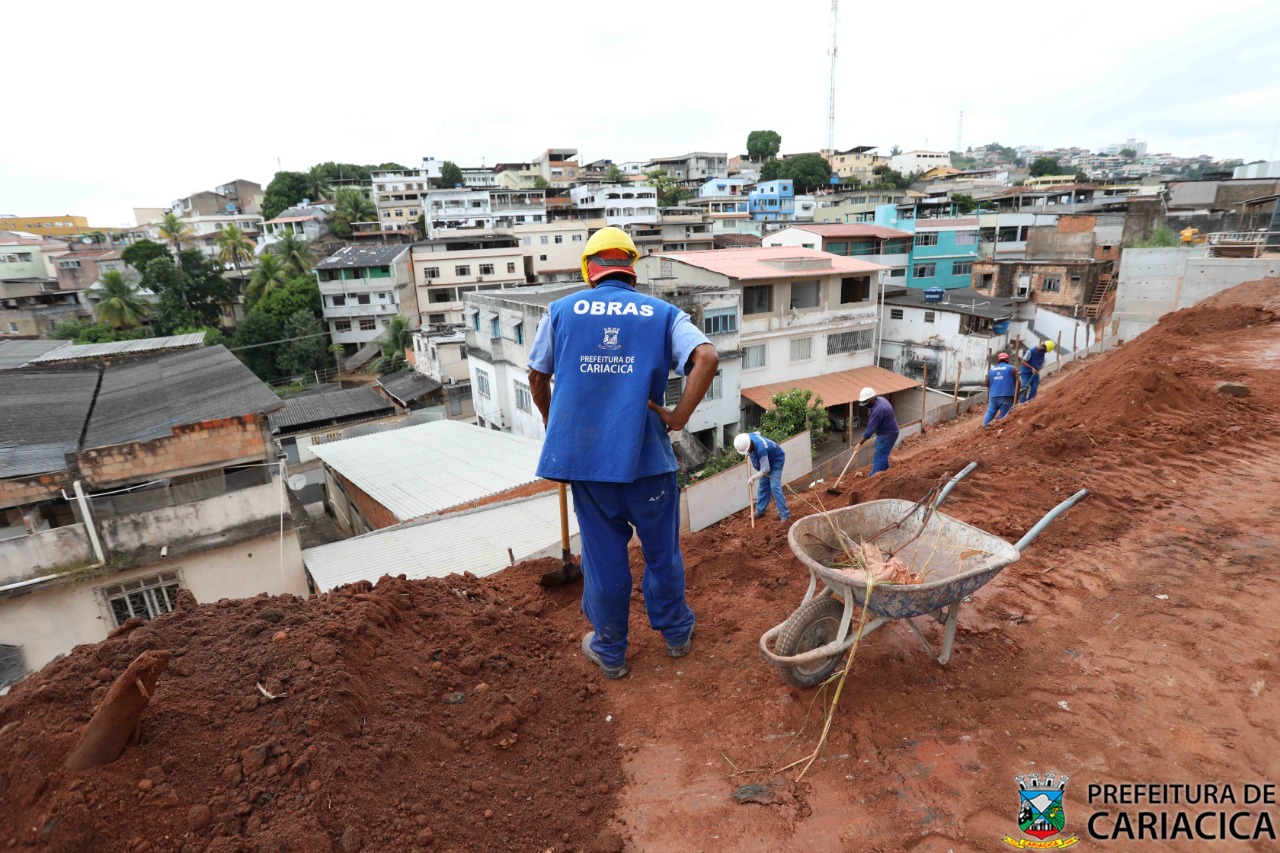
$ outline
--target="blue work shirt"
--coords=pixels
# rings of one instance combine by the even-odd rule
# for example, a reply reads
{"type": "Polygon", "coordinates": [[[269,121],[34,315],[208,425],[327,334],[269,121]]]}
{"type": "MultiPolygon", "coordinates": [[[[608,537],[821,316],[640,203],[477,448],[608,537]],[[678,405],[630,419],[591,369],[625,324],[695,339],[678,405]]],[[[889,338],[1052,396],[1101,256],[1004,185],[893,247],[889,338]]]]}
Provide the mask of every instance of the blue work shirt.
{"type": "Polygon", "coordinates": [[[877,396],[871,406],[868,424],[861,441],[867,441],[872,435],[891,436],[898,436],[899,429],[891,403],[885,397],[877,396]]]}
{"type": "Polygon", "coordinates": [[[663,300],[637,292],[628,282],[613,278],[552,302],[548,316],[539,326],[529,356],[529,368],[555,377],[545,440],[537,470],[538,476],[552,480],[626,483],[679,469],[663,422],[647,405],[650,400],[662,406],[670,369],[682,375],[695,347],[709,342],[684,312],[663,300]]]}
{"type": "Polygon", "coordinates": [[[1016,373],[1010,364],[1002,362],[991,368],[988,375],[989,389],[990,398],[1005,397],[1011,397],[1015,394],[1016,382],[1016,373]]]}
{"type": "Polygon", "coordinates": [[[749,433],[751,444],[748,453],[748,458],[753,468],[767,475],[775,468],[781,469],[785,462],[785,454],[780,445],[757,432],[749,433]]]}
{"type": "MultiPolygon", "coordinates": [[[[1038,372],[1042,367],[1046,356],[1046,351],[1037,346],[1029,349],[1023,360],[1038,372]]],[[[1029,369],[1023,364],[1023,371],[1025,372],[1029,369]]]]}

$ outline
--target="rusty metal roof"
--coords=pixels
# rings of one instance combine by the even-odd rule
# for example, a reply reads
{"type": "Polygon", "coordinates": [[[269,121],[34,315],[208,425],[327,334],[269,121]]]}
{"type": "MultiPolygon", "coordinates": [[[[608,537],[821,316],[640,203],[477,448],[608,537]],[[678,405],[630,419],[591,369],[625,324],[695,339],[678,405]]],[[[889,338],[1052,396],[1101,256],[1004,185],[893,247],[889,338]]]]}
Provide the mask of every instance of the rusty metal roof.
{"type": "Polygon", "coordinates": [[[772,400],[775,395],[797,388],[809,390],[821,399],[824,406],[844,405],[857,400],[862,388],[871,386],[880,396],[921,386],[921,382],[876,366],[868,366],[806,378],[790,380],[742,389],[741,394],[764,409],[774,408],[772,400]]]}

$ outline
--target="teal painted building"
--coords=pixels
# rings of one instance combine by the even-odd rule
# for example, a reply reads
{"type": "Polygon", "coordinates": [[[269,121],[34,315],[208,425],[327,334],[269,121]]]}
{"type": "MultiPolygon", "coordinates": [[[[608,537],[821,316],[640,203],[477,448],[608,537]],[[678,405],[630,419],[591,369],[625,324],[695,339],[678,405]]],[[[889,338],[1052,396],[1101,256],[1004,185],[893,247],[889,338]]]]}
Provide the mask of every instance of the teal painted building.
{"type": "Polygon", "coordinates": [[[973,262],[978,259],[979,219],[975,216],[961,216],[916,218],[914,209],[902,210],[893,205],[881,205],[876,208],[876,224],[911,232],[913,237],[905,284],[913,288],[927,288],[936,287],[949,289],[971,286],[973,262]]]}

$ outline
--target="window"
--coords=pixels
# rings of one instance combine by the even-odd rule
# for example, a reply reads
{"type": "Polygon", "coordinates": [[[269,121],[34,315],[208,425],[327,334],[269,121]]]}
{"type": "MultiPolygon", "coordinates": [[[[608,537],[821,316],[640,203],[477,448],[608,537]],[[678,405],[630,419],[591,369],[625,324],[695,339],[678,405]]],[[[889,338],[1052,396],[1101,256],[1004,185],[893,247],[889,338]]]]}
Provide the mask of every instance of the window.
{"type": "Polygon", "coordinates": [[[518,410],[528,413],[532,413],[532,401],[529,385],[518,380],[514,382],[515,396],[515,405],[518,410]]]}
{"type": "Polygon", "coordinates": [[[472,327],[474,331],[479,331],[480,327],[480,323],[479,316],[478,312],[473,311],[472,316],[472,327]]]}
{"type": "Polygon", "coordinates": [[[806,309],[818,307],[820,302],[820,287],[818,281],[809,281],[807,282],[792,282],[791,287],[791,296],[790,309],[806,309]]]}
{"type": "Polygon", "coordinates": [[[531,237],[525,235],[522,239],[522,245],[526,246],[531,245],[531,237]]]}
{"type": "Polygon", "coordinates": [[[508,262],[506,266],[507,272],[508,274],[512,274],[516,272],[516,264],[513,262],[508,262]]]}
{"type": "Polygon", "coordinates": [[[356,297],[357,304],[362,305],[368,305],[372,302],[369,294],[358,294],[356,297]]]}
{"type": "Polygon", "coordinates": [[[346,296],[342,295],[336,295],[331,297],[331,307],[343,307],[346,303],[346,296]]]}
{"type": "Polygon", "coordinates": [[[462,398],[457,395],[450,395],[447,400],[448,404],[448,412],[449,416],[460,416],[462,413],[462,398]]]}
{"type": "Polygon", "coordinates": [[[841,354],[870,349],[873,342],[873,330],[871,328],[855,331],[827,335],[827,355],[841,354]]]}
{"type": "Polygon", "coordinates": [[[772,285],[756,285],[754,286],[744,286],[742,290],[742,312],[744,316],[754,314],[769,313],[772,309],[772,285]]]}
{"type": "Polygon", "coordinates": [[[479,264],[479,275],[492,275],[495,269],[493,264],[479,264]]]}
{"type": "Polygon", "coordinates": [[[890,271],[890,276],[895,278],[900,277],[905,277],[906,273],[905,268],[892,268],[890,271]]]}
{"type": "Polygon", "coordinates": [[[545,235],[540,236],[540,244],[544,245],[549,244],[549,237],[545,235]]]}
{"type": "Polygon", "coordinates": [[[455,268],[455,276],[470,276],[471,272],[471,269],[469,265],[457,265],[455,268]]]}
{"type": "Polygon", "coordinates": [[[742,370],[748,370],[763,367],[767,364],[767,352],[766,345],[761,344],[759,345],[747,346],[742,349],[743,358],[742,370]]]}
{"type": "Polygon", "coordinates": [[[351,332],[351,320],[336,320],[333,326],[334,332],[351,332]]]}
{"type": "Polygon", "coordinates": [[[480,370],[476,370],[476,390],[482,396],[487,398],[491,397],[490,378],[487,372],[480,370]]]}
{"type": "Polygon", "coordinates": [[[547,261],[548,256],[544,254],[539,256],[540,261],[544,261],[543,262],[547,261]]]}
{"type": "Polygon", "coordinates": [[[677,405],[681,397],[683,381],[682,377],[674,377],[668,379],[666,386],[664,400],[666,406],[673,407],[677,405]]]}
{"type": "Polygon", "coordinates": [[[952,271],[954,275],[968,275],[972,273],[973,263],[972,261],[958,261],[953,263],[953,267],[952,271]]]}
{"type": "Polygon", "coordinates": [[[936,264],[932,263],[926,264],[916,264],[913,273],[913,277],[918,279],[925,278],[930,278],[934,277],[936,269],[936,264]]]}
{"type": "Polygon", "coordinates": [[[893,358],[878,358],[878,366],[883,369],[893,371],[895,366],[893,358]]]}
{"type": "Polygon", "coordinates": [[[423,270],[424,277],[427,279],[436,279],[440,277],[440,267],[425,267],[423,270]]]}
{"type": "Polygon", "coordinates": [[[728,308],[708,309],[703,312],[702,327],[704,334],[710,335],[736,332],[738,328],[737,312],[735,308],[728,308]]]}
{"type": "Polygon", "coordinates": [[[978,241],[978,236],[976,232],[964,232],[955,234],[955,245],[959,246],[964,245],[976,245],[978,241]]]}
{"type": "Polygon", "coordinates": [[[904,309],[898,308],[890,309],[890,316],[892,320],[904,320],[904,309]]]}
{"type": "Polygon", "coordinates": [[[1060,276],[1051,276],[1045,275],[1042,280],[1042,292],[1060,292],[1061,288],[1061,280],[1060,276]]]}
{"type": "Polygon", "coordinates": [[[360,318],[359,322],[361,331],[375,331],[377,328],[377,323],[376,318],[360,318]]]}
{"type": "Polygon", "coordinates": [[[81,267],[81,262],[78,260],[71,260],[67,261],[59,261],[58,265],[60,269],[73,269],[81,267]]]}
{"type": "Polygon", "coordinates": [[[841,283],[840,300],[841,304],[847,304],[867,301],[870,297],[870,277],[866,276],[842,278],[841,283]]]}
{"type": "Polygon", "coordinates": [[[446,315],[444,314],[428,314],[428,325],[440,325],[445,323],[446,315]]]}
{"type": "Polygon", "coordinates": [[[924,311],[924,323],[931,324],[935,323],[935,316],[936,316],[934,311],[924,311]]]}
{"type": "Polygon", "coordinates": [[[150,620],[175,609],[180,585],[176,571],[102,588],[102,593],[118,627],[129,619],[135,616],[150,620]]]}
{"type": "Polygon", "coordinates": [[[559,244],[563,243],[563,235],[555,235],[554,240],[554,244],[559,244]]]}
{"type": "Polygon", "coordinates": [[[938,233],[924,233],[915,235],[914,244],[917,247],[936,246],[938,243],[938,233]]]}
{"type": "Polygon", "coordinates": [[[813,339],[809,337],[807,338],[792,339],[790,342],[790,362],[806,361],[812,358],[812,345],[813,339]]]}
{"type": "Polygon", "coordinates": [[[1071,275],[1070,278],[1070,283],[1072,287],[1078,289],[1081,283],[1081,277],[1077,275],[1071,275]]]}
{"type": "Polygon", "coordinates": [[[15,322],[9,322],[8,324],[10,332],[15,333],[19,332],[19,325],[15,322]]]}
{"type": "Polygon", "coordinates": [[[501,336],[499,319],[495,316],[490,321],[490,338],[498,338],[501,336]]]}
{"type": "Polygon", "coordinates": [[[582,234],[573,234],[572,237],[572,242],[582,242],[583,238],[582,234]]]}
{"type": "Polygon", "coordinates": [[[524,344],[523,320],[513,324],[513,340],[518,344],[524,344]]]}
{"type": "Polygon", "coordinates": [[[721,399],[723,394],[722,371],[717,371],[709,388],[703,400],[710,400],[721,399]]]}

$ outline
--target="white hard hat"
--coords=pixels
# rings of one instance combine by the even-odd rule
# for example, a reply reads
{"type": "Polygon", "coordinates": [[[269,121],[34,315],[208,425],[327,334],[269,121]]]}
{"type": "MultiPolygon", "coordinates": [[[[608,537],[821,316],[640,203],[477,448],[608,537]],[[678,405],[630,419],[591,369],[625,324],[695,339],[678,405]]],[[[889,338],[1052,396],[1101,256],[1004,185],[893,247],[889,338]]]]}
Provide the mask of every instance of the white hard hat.
{"type": "Polygon", "coordinates": [[[742,433],[736,436],[734,440],[734,447],[741,455],[746,455],[751,447],[751,440],[748,434],[742,433]]]}
{"type": "Polygon", "coordinates": [[[864,387],[859,394],[859,403],[865,403],[873,399],[877,395],[873,388],[869,387],[864,387]]]}

